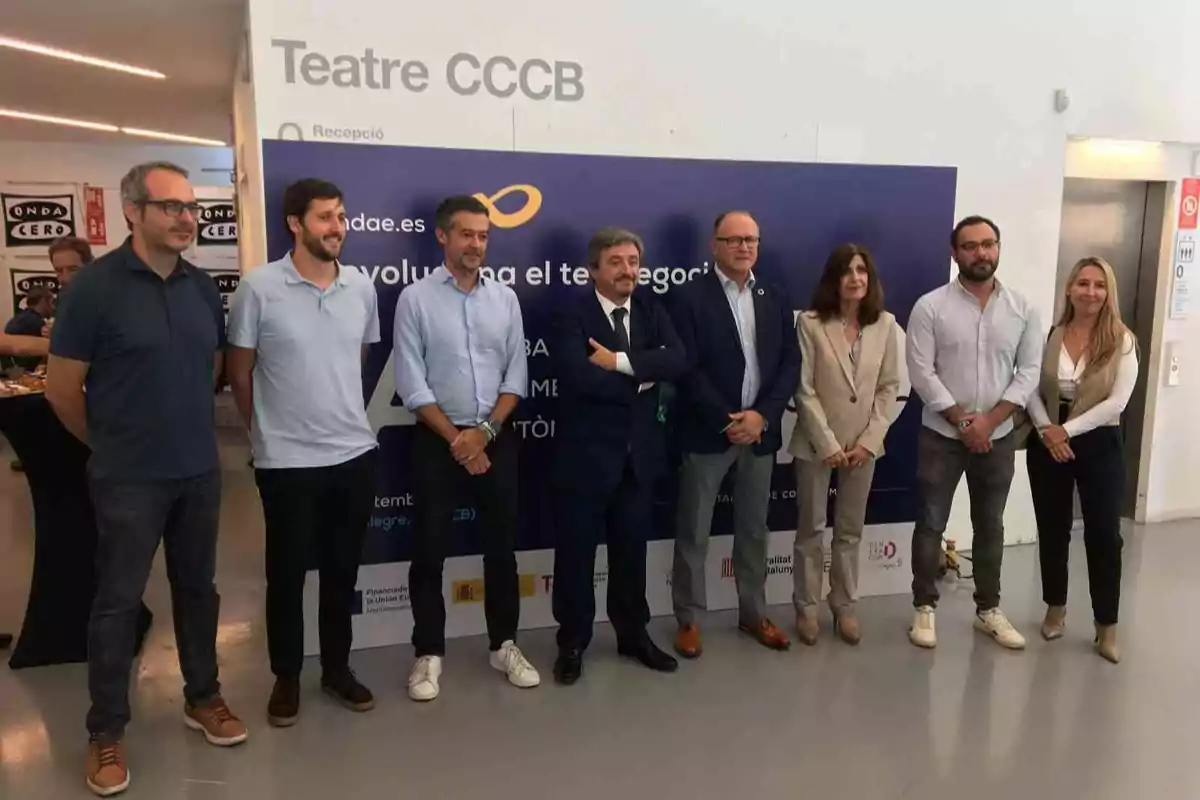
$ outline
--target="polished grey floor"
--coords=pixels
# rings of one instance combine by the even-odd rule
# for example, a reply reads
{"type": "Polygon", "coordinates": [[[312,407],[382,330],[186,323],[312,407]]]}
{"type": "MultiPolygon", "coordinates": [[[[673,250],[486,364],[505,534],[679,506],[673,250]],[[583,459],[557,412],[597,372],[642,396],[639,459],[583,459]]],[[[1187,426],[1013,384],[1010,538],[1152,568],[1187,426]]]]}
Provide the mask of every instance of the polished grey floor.
{"type": "MultiPolygon", "coordinates": [[[[948,586],[938,618],[940,645],[935,652],[918,651],[906,642],[910,603],[904,596],[863,601],[864,644],[851,649],[827,635],[818,646],[774,654],[735,634],[731,615],[714,615],[707,622],[706,654],[667,677],[617,659],[610,629],[603,629],[590,652],[583,681],[570,689],[552,684],[553,635],[547,630],[524,635],[525,651],[544,674],[541,688],[521,691],[487,667],[483,639],[452,641],[440,700],[417,706],[403,692],[412,653],[406,646],[355,653],[354,667],[379,698],[375,712],[354,716],[318,694],[316,665],[309,666],[301,721],[295,728],[274,731],[264,721],[271,681],[265,658],[260,514],[243,447],[231,442],[224,450],[227,484],[219,579],[223,600],[219,645],[226,699],[251,726],[251,741],[235,750],[215,749],[184,728],[165,577],[159,563],[147,599],[157,616],[147,652],[135,669],[134,722],[128,735],[133,798],[212,800],[231,798],[609,798],[758,798],[1111,800],[1200,797],[1195,725],[1198,644],[1187,618],[1199,608],[1200,523],[1168,525],[1129,531],[1122,636],[1125,661],[1113,667],[1092,653],[1083,550],[1073,553],[1071,609],[1067,639],[1048,645],[1035,636],[1041,612],[1035,548],[1006,551],[1005,609],[1031,641],[1027,653],[1005,652],[971,630],[970,583],[948,586]]],[[[0,669],[0,799],[89,797],[83,783],[86,668],[71,666],[17,672],[0,669]]],[[[29,502],[24,481],[0,469],[0,630],[13,630],[21,618],[31,550],[29,502]]],[[[652,628],[665,644],[672,630],[669,620],[656,620],[652,628]]]]}

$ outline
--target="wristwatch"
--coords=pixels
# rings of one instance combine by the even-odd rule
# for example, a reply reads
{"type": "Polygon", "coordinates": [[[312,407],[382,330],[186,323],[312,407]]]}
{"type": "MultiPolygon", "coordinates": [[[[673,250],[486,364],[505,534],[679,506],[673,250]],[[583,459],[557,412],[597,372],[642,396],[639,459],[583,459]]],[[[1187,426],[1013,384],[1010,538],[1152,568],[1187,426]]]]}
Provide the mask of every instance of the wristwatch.
{"type": "Polygon", "coordinates": [[[957,430],[963,430],[968,427],[969,427],[971,423],[970,420],[961,420],[956,424],[957,430]]]}

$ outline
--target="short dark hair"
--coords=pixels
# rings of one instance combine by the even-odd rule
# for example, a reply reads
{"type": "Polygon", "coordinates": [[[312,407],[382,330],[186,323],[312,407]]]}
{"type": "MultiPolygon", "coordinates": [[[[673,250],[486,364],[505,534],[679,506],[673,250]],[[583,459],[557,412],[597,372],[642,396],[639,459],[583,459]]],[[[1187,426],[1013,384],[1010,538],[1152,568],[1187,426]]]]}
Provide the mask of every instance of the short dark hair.
{"type": "Polygon", "coordinates": [[[456,195],[444,199],[438,206],[435,213],[435,228],[445,231],[450,231],[454,215],[461,212],[488,215],[488,209],[477,197],[468,195],[456,195]]]}
{"type": "Polygon", "coordinates": [[[25,303],[25,308],[31,308],[46,300],[52,300],[54,297],[54,292],[47,286],[40,286],[32,286],[26,294],[25,303]]]}
{"type": "Polygon", "coordinates": [[[961,230],[968,227],[980,224],[986,224],[991,227],[998,242],[1001,238],[1000,230],[997,225],[990,219],[986,217],[978,215],[972,215],[963,219],[956,224],[951,235],[951,244],[953,249],[957,249],[958,243],[958,236],[961,230]]]}
{"type": "Polygon", "coordinates": [[[285,189],[283,197],[283,212],[285,225],[289,218],[294,216],[302,222],[312,201],[318,199],[333,199],[341,201],[344,197],[342,191],[333,183],[322,179],[312,178],[306,178],[294,182],[285,189]]]}
{"type": "Polygon", "coordinates": [[[728,216],[736,214],[746,216],[752,220],[757,224],[757,220],[751,212],[745,210],[733,209],[720,213],[716,218],[713,225],[713,233],[715,234],[719,229],[722,223],[728,216]]]}
{"type": "Polygon", "coordinates": [[[587,249],[587,261],[589,268],[596,269],[599,265],[601,256],[604,250],[623,244],[635,244],[640,259],[644,254],[644,245],[642,240],[636,233],[617,227],[604,227],[595,233],[589,241],[587,249]]]}
{"type": "Polygon", "coordinates": [[[872,256],[866,248],[852,243],[845,243],[835,248],[828,258],[822,274],[813,294],[812,309],[823,322],[838,315],[840,311],[840,286],[842,277],[847,273],[855,256],[860,256],[865,264],[868,276],[868,290],[859,307],[858,322],[863,327],[877,322],[884,308],[884,297],[883,290],[872,256]]]}
{"type": "Polygon", "coordinates": [[[76,252],[80,257],[83,264],[90,264],[94,259],[90,244],[82,238],[74,236],[66,236],[55,239],[49,246],[47,255],[51,260],[57,253],[70,250],[76,252]]]}

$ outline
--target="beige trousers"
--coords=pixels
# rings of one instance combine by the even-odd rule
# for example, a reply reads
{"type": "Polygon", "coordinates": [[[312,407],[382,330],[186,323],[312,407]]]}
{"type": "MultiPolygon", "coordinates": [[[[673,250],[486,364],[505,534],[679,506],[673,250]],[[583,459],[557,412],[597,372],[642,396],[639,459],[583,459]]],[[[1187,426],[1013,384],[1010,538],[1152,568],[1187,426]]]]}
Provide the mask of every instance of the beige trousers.
{"type": "MultiPolygon", "coordinates": [[[[827,526],[827,507],[832,470],[819,462],[796,459],[796,467],[799,511],[793,557],[794,605],[799,613],[814,613],[821,592],[824,566],[823,534],[827,526]]],[[[828,601],[835,613],[843,610],[852,611],[857,595],[860,546],[868,497],[876,464],[873,460],[859,468],[838,468],[830,573],[831,590],[828,601]]]]}

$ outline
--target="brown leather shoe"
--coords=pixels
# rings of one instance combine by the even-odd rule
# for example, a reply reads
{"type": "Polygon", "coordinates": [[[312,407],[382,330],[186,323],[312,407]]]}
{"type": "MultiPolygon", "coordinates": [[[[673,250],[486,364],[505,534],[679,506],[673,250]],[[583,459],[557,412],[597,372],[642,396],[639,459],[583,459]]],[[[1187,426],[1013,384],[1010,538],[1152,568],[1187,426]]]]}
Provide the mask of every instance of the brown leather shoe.
{"type": "Polygon", "coordinates": [[[194,707],[186,704],[184,720],[186,725],[193,730],[201,731],[210,744],[223,747],[236,745],[245,741],[247,737],[247,729],[244,723],[232,713],[222,698],[218,695],[205,705],[194,707]]]}
{"type": "Polygon", "coordinates": [[[744,624],[739,624],[739,630],[751,636],[762,645],[771,649],[781,651],[789,650],[791,645],[790,641],[786,634],[768,619],[764,617],[757,625],[751,626],[744,624]]]}
{"type": "Polygon", "coordinates": [[[843,612],[835,615],[835,628],[838,635],[844,642],[850,645],[858,645],[861,640],[861,634],[859,625],[856,618],[852,612],[843,612]]]}
{"type": "Polygon", "coordinates": [[[694,659],[701,656],[703,649],[699,627],[693,623],[680,625],[673,644],[675,649],[683,658],[694,659]]]}
{"type": "Polygon", "coordinates": [[[119,741],[103,741],[94,739],[89,743],[86,766],[86,782],[89,789],[98,796],[105,797],[112,796],[123,792],[128,788],[130,781],[129,771],[126,765],[123,744],[119,741]]]}
{"type": "Polygon", "coordinates": [[[820,631],[818,622],[815,611],[811,610],[807,611],[802,611],[797,613],[797,631],[800,639],[805,645],[812,646],[816,645],[818,641],[820,631]]]}

